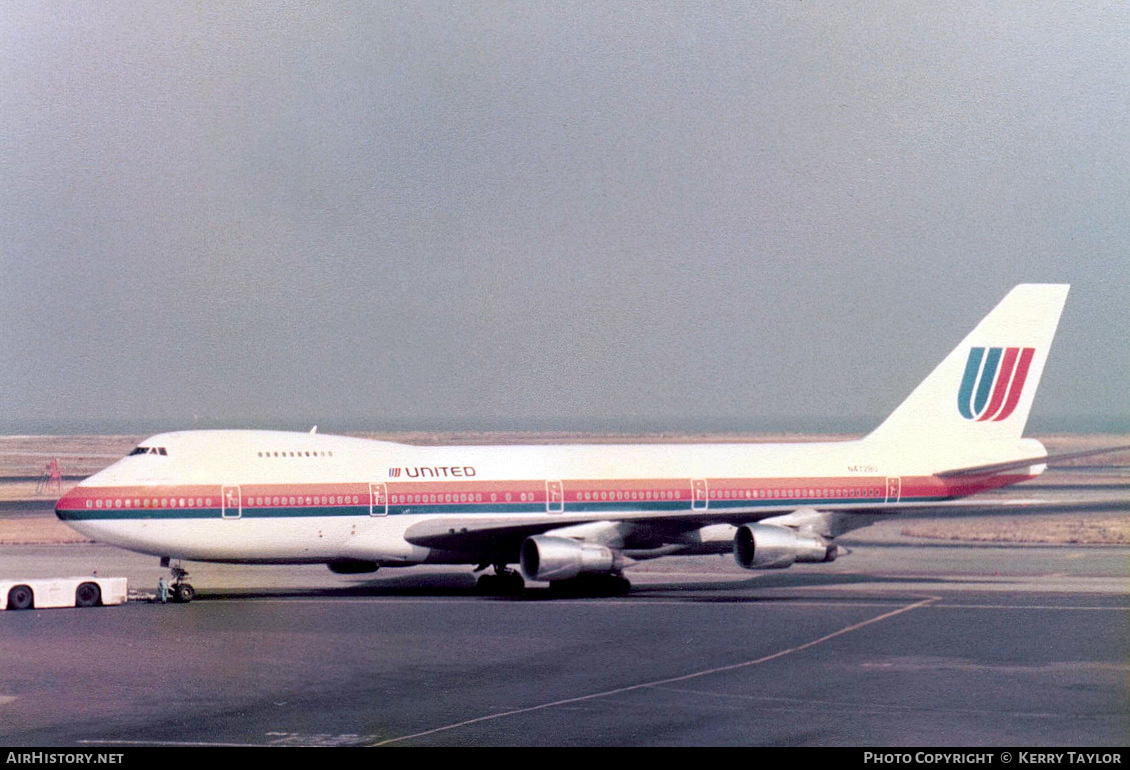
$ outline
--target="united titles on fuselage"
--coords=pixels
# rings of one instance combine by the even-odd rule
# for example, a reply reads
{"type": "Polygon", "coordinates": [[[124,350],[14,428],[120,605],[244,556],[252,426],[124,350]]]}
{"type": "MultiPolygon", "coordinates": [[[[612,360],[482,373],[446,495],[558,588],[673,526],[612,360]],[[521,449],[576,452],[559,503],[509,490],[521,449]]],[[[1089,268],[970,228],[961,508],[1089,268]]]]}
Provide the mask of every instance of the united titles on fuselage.
{"type": "Polygon", "coordinates": [[[436,477],[472,477],[476,475],[476,469],[472,466],[416,466],[412,467],[389,467],[389,478],[396,478],[402,475],[409,478],[436,477]]]}

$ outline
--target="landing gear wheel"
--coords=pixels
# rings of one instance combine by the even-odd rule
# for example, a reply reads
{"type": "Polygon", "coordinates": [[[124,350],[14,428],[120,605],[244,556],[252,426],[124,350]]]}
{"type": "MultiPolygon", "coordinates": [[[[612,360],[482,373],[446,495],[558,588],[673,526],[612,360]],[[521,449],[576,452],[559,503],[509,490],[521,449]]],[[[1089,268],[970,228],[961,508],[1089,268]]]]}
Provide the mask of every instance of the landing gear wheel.
{"type": "Polygon", "coordinates": [[[175,603],[190,603],[195,597],[195,591],[193,587],[183,580],[188,576],[188,572],[178,563],[174,563],[170,568],[173,580],[168,589],[171,601],[175,603]]]}
{"type": "Polygon", "coordinates": [[[75,603],[77,607],[93,607],[101,604],[101,591],[98,584],[90,582],[86,582],[79,585],[76,590],[75,603]]]}
{"type": "Polygon", "coordinates": [[[34,595],[30,587],[25,585],[19,585],[13,587],[8,594],[8,601],[7,605],[8,609],[19,610],[31,608],[33,604],[34,595]]]}
{"type": "Polygon", "coordinates": [[[172,597],[174,602],[181,603],[190,603],[195,597],[195,590],[189,583],[177,583],[172,586],[172,597]]]}
{"type": "Polygon", "coordinates": [[[503,586],[504,592],[509,595],[516,595],[522,593],[525,588],[525,582],[521,574],[513,570],[509,570],[499,575],[503,586]]]}
{"type": "Polygon", "coordinates": [[[478,592],[484,595],[505,596],[521,594],[525,587],[525,582],[521,575],[514,570],[496,566],[496,574],[484,574],[478,578],[476,586],[478,592]]]}

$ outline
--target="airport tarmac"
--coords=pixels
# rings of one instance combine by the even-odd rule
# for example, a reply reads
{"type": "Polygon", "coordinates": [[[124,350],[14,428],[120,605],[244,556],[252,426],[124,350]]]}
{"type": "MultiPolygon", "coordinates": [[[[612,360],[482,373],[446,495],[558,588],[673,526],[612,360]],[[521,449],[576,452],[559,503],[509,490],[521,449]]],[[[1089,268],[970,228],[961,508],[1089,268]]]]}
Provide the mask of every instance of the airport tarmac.
{"type": "MultiPolygon", "coordinates": [[[[0,746],[66,746],[583,745],[1120,746],[1130,743],[1130,545],[962,543],[906,535],[916,518],[902,514],[838,539],[850,552],[831,564],[797,565],[782,571],[743,571],[728,557],[674,557],[641,564],[629,571],[634,590],[622,598],[561,599],[534,585],[522,598],[479,598],[467,567],[419,567],[354,576],[333,575],[323,566],[250,566],[188,563],[199,598],[189,606],[133,603],[121,607],[0,612],[0,746]]],[[[154,558],[94,544],[0,546],[0,576],[125,575],[133,588],[152,591],[165,571],[154,558]]],[[[1017,490],[1021,496],[1061,496],[1075,504],[1059,518],[1086,525],[1127,509],[1126,470],[1122,468],[1053,474],[1017,490]]],[[[2,510],[4,522],[56,523],[47,505],[12,503],[2,510]]],[[[1018,512],[1015,529],[1033,531],[1044,520],[1018,512]]],[[[958,514],[948,529],[966,530],[958,514]]]]}
{"type": "MultiPolygon", "coordinates": [[[[13,746],[202,745],[592,745],[1125,746],[1130,735],[1130,548],[1123,546],[956,545],[908,539],[881,525],[844,538],[852,553],[829,565],[801,565],[779,572],[747,572],[720,556],[660,560],[632,572],[633,592],[613,599],[559,599],[536,587],[521,598],[478,598],[467,568],[414,568],[368,576],[337,576],[322,567],[190,566],[201,598],[189,605],[130,604],[120,607],[0,613],[0,744],[13,746]]],[[[3,573],[51,568],[52,574],[127,574],[135,587],[152,587],[162,572],[154,559],[96,545],[2,547],[3,573]]]]}

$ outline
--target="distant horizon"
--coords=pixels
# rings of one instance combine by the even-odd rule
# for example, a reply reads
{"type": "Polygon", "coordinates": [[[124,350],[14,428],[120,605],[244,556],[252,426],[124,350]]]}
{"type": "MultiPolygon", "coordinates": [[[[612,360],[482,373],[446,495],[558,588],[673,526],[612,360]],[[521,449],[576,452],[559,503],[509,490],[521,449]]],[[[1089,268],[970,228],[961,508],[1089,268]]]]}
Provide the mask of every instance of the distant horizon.
{"type": "MultiPolygon", "coordinates": [[[[96,420],[14,421],[3,426],[3,436],[70,436],[81,435],[104,436],[144,436],[176,431],[232,429],[306,432],[317,425],[319,433],[334,434],[379,433],[545,433],[607,435],[789,435],[863,435],[878,427],[883,417],[830,419],[802,418],[789,422],[782,419],[760,420],[750,418],[741,420],[709,419],[688,420],[682,423],[639,420],[570,422],[559,420],[438,422],[412,424],[392,421],[370,422],[354,419],[332,420],[246,420],[223,423],[215,421],[199,421],[194,425],[162,420],[96,420]]],[[[1024,432],[1025,436],[1052,435],[1130,435],[1130,421],[1111,417],[1043,418],[1032,417],[1024,432]]]]}

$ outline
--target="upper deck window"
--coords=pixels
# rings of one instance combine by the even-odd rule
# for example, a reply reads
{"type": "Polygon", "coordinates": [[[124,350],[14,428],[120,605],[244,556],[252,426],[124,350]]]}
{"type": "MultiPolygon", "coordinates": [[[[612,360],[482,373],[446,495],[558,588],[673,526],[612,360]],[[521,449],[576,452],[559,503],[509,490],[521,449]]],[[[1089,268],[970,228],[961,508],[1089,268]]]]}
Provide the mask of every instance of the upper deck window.
{"type": "Polygon", "coordinates": [[[130,452],[128,456],[148,454],[168,455],[165,447],[153,447],[139,446],[130,452]]]}

